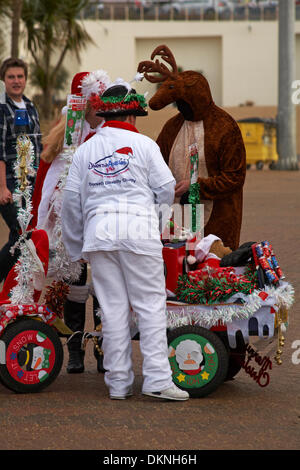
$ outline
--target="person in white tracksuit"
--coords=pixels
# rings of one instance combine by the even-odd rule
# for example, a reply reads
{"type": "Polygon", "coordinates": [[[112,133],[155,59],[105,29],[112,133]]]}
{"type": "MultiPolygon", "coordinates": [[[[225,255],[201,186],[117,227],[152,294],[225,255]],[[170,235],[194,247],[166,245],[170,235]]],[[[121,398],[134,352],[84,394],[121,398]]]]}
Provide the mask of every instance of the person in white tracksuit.
{"type": "Polygon", "coordinates": [[[132,310],[137,319],[140,336],[140,346],[143,357],[143,394],[171,400],[185,400],[189,398],[188,393],[176,387],[172,381],[172,374],[168,359],[168,349],[166,331],[166,296],[158,213],[155,204],[173,204],[175,181],[155,142],[149,138],[140,134],[134,126],[136,117],[147,115],[145,97],[136,93],[127,83],[119,84],[109,87],[100,98],[95,99],[93,104],[98,110],[97,114],[104,117],[106,122],[96,135],[79,147],[74,156],[66,183],[62,211],[62,223],[63,239],[72,261],[84,259],[90,263],[94,288],[101,307],[105,377],[111,399],[124,399],[132,395],[133,376],[130,325],[132,310]]]}

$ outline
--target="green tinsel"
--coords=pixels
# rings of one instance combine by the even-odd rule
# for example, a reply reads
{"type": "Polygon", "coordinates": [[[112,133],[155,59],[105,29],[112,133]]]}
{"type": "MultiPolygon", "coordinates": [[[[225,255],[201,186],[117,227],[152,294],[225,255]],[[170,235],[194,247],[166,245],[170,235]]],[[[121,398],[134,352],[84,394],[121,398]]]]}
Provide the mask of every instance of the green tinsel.
{"type": "Polygon", "coordinates": [[[116,97],[112,96],[106,97],[102,96],[101,99],[104,103],[110,103],[114,104],[122,102],[125,103],[129,103],[133,101],[137,101],[139,103],[142,108],[147,107],[147,103],[145,99],[144,95],[136,94],[132,94],[128,93],[125,97],[120,97],[122,96],[116,97]]]}
{"type": "Polygon", "coordinates": [[[194,233],[199,230],[199,228],[197,222],[197,205],[200,204],[200,187],[199,183],[195,183],[190,185],[189,192],[189,196],[188,200],[191,205],[191,210],[192,214],[191,221],[191,231],[194,233]]]}
{"type": "Polygon", "coordinates": [[[193,279],[187,274],[179,276],[176,294],[178,300],[192,304],[203,304],[207,305],[225,302],[238,292],[247,295],[251,294],[254,290],[258,288],[258,283],[256,271],[249,265],[242,276],[228,276],[228,273],[223,275],[220,273],[212,274],[202,277],[204,278],[193,279]]]}
{"type": "Polygon", "coordinates": [[[198,175],[199,159],[198,152],[194,153],[194,148],[192,148],[190,156],[190,179],[191,181],[189,191],[189,196],[188,200],[191,207],[191,231],[194,233],[200,230],[199,222],[197,224],[197,204],[200,204],[200,186],[197,181],[198,175]]]}

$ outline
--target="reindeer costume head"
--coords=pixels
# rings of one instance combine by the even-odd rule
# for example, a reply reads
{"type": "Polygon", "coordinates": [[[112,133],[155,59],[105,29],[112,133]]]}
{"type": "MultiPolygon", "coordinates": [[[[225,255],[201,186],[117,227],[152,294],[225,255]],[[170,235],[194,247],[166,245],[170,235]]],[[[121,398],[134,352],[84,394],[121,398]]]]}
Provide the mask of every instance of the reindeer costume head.
{"type": "Polygon", "coordinates": [[[138,72],[143,73],[145,78],[152,83],[162,83],[159,89],[149,102],[150,109],[159,110],[171,103],[176,102],[178,110],[182,113],[185,119],[191,121],[198,121],[202,119],[208,111],[209,107],[213,102],[209,85],[206,79],[201,73],[194,71],[190,71],[178,72],[176,61],[170,49],[166,46],[159,46],[151,53],[151,61],[144,61],[139,64],[138,72]],[[157,55],[161,56],[163,60],[172,67],[172,71],[163,63],[156,59],[154,63],[153,60],[157,55]],[[157,73],[160,75],[148,75],[152,73],[157,73]]]}
{"type": "Polygon", "coordinates": [[[237,123],[227,112],[215,105],[208,82],[202,74],[192,70],[179,72],[174,56],[168,47],[163,44],[154,49],[151,55],[151,60],[141,61],[138,67],[138,72],[143,74],[146,79],[152,83],[161,83],[160,87],[149,101],[149,107],[157,111],[172,103],[176,103],[179,113],[172,118],[165,124],[158,137],[157,142],[166,161],[169,165],[178,185],[182,184],[187,176],[188,147],[196,143],[198,150],[200,165],[200,174],[198,180],[200,191],[200,197],[205,207],[205,220],[204,235],[214,234],[233,250],[238,249],[242,217],[242,209],[243,201],[242,194],[246,171],[246,163],[244,143],[237,123]],[[162,60],[154,58],[160,56],[162,60]]]}

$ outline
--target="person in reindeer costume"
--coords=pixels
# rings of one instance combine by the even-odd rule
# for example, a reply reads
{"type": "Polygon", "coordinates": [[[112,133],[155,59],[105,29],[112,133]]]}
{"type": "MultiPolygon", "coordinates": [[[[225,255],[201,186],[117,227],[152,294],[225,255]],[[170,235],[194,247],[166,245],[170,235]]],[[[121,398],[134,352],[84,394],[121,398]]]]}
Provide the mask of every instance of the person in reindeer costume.
{"type": "Polygon", "coordinates": [[[146,79],[153,83],[161,83],[160,87],[149,102],[150,109],[159,110],[172,103],[176,103],[179,113],[172,118],[165,124],[158,137],[157,142],[164,158],[168,164],[176,180],[175,195],[175,202],[187,203],[190,183],[190,169],[189,150],[193,145],[197,152],[199,160],[198,181],[201,204],[204,204],[204,235],[214,234],[233,250],[238,249],[242,217],[243,191],[246,169],[245,147],[238,125],[232,117],[214,103],[208,82],[202,74],[195,71],[189,71],[179,72],[173,55],[167,46],[161,45],[154,50],[151,56],[151,61],[141,61],[138,67],[138,72],[143,74],[146,79]],[[171,70],[157,59],[152,61],[158,55],[173,68],[171,70]],[[156,72],[160,75],[151,75],[156,72]]]}
{"type": "MultiPolygon", "coordinates": [[[[41,156],[41,164],[38,172],[36,189],[33,196],[34,216],[37,228],[42,228],[46,230],[49,238],[50,249],[53,255],[50,261],[50,274],[54,279],[65,280],[70,283],[68,296],[64,308],[64,319],[67,326],[74,332],[84,330],[86,311],[86,302],[89,296],[90,289],[87,283],[87,264],[71,263],[65,250],[61,236],[61,213],[62,195],[65,181],[71,161],[72,154],[64,154],[63,149],[66,119],[63,108],[61,118],[44,139],[44,150],[41,156]]],[[[103,118],[96,116],[96,111],[90,104],[90,98],[95,95],[101,96],[111,82],[108,75],[103,69],[92,72],[80,72],[74,76],[71,86],[71,95],[82,95],[88,100],[82,134],[81,143],[91,138],[104,123],[103,118]]],[[[68,342],[69,359],[67,367],[67,373],[80,373],[84,371],[84,352],[81,348],[82,335],[76,334],[68,342]]],[[[97,299],[93,295],[93,310],[95,327],[101,322],[97,315],[99,305],[97,299]]],[[[95,346],[94,352],[97,362],[97,370],[104,373],[102,357],[95,346]]]]}

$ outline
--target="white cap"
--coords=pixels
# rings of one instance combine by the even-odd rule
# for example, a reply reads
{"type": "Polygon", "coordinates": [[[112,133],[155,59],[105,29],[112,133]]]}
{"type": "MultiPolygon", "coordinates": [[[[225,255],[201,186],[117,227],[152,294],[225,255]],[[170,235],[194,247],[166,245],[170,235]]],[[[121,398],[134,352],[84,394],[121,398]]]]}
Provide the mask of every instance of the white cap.
{"type": "Polygon", "coordinates": [[[214,241],[221,240],[220,238],[214,235],[210,234],[202,239],[196,246],[195,251],[195,256],[198,262],[203,262],[207,256],[214,241]]]}

